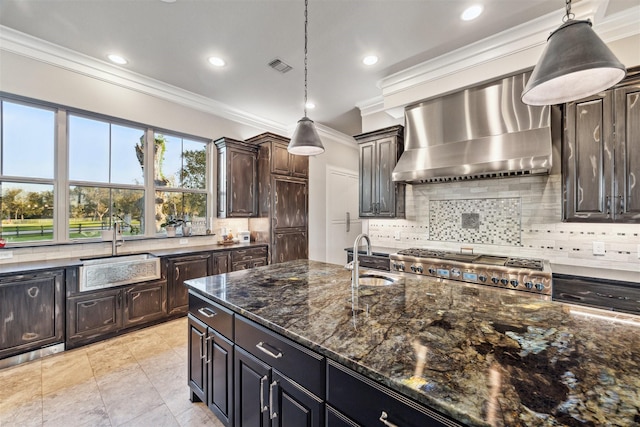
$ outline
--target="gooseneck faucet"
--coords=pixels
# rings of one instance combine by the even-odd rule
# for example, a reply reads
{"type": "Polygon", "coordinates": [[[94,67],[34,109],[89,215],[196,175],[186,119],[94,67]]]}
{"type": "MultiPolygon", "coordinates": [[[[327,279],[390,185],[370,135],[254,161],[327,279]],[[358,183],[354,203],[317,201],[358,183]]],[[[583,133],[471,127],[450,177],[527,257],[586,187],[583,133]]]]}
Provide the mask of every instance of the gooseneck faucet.
{"type": "Polygon", "coordinates": [[[114,222],[113,230],[112,245],[112,256],[116,256],[117,254],[117,247],[122,246],[124,243],[124,238],[121,233],[121,228],[119,223],[118,222],[114,222]],[[120,239],[118,242],[118,237],[120,234],[120,239]]]}
{"type": "Polygon", "coordinates": [[[354,242],[353,255],[352,283],[352,287],[359,287],[359,250],[360,241],[364,238],[366,242],[366,254],[371,256],[371,244],[369,236],[364,233],[360,233],[356,238],[354,242]]]}

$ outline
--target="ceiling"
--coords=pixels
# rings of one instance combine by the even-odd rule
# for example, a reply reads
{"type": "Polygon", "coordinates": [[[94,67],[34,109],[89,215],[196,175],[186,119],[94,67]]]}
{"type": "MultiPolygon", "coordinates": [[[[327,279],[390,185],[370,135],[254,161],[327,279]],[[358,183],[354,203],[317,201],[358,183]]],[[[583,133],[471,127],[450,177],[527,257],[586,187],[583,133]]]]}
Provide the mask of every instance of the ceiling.
{"type": "MultiPolygon", "coordinates": [[[[287,127],[292,127],[303,114],[304,78],[304,0],[178,0],[172,3],[156,0],[1,0],[0,5],[0,24],[102,61],[111,53],[118,53],[130,61],[122,68],[219,102],[233,108],[287,127]],[[292,70],[283,75],[266,65],[276,57],[292,66],[292,70]],[[227,63],[218,69],[207,62],[209,56],[221,56],[227,63]]],[[[390,75],[549,13],[558,13],[557,22],[561,24],[564,0],[475,0],[484,3],[484,12],[476,21],[463,22],[458,16],[473,0],[309,0],[308,86],[310,99],[318,106],[307,114],[318,123],[349,135],[360,132],[360,111],[355,105],[381,96],[380,80],[390,75]],[[368,67],[362,64],[362,57],[373,53],[380,57],[379,63],[368,67]]],[[[604,0],[607,15],[638,5],[638,0],[604,0]]]]}

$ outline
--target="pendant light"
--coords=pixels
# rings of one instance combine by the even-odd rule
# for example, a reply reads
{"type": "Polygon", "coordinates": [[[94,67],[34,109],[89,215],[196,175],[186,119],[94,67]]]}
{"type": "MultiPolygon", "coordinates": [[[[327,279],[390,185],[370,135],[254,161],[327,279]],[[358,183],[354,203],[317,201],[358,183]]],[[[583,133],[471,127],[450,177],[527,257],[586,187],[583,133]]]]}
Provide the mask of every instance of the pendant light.
{"type": "Polygon", "coordinates": [[[593,32],[591,20],[573,20],[575,15],[571,13],[571,0],[566,0],[566,14],[563,20],[563,24],[550,34],[545,48],[522,94],[522,100],[525,104],[534,105],[554,105],[577,100],[600,92],[611,87],[623,79],[626,73],[625,67],[615,56],[602,40],[593,32]]]}
{"type": "Polygon", "coordinates": [[[304,14],[305,18],[304,27],[304,98],[304,117],[299,120],[295,130],[288,146],[288,152],[295,155],[310,156],[322,154],[325,150],[312,120],[307,117],[307,78],[308,38],[308,0],[305,0],[305,10],[304,14]]]}

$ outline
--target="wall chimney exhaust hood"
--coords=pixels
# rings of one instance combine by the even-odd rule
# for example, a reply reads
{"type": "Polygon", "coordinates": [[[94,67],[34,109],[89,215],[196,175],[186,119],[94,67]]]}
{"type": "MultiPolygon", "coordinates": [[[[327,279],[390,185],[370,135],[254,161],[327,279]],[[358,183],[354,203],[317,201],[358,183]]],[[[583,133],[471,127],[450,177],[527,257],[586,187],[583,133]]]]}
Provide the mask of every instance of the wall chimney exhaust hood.
{"type": "Polygon", "coordinates": [[[437,98],[410,105],[405,108],[405,149],[392,174],[393,181],[412,183],[439,182],[535,174],[548,174],[552,163],[551,106],[527,106],[519,99],[531,72],[527,72],[437,98]]]}

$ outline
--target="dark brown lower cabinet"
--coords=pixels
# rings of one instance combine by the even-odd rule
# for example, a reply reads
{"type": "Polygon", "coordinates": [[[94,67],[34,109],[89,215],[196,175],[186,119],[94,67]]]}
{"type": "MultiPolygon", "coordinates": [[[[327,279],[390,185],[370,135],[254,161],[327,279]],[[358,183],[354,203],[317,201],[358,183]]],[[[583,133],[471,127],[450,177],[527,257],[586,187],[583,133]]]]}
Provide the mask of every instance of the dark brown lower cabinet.
{"type": "Polygon", "coordinates": [[[213,265],[211,271],[211,275],[223,274],[231,271],[231,254],[227,250],[222,252],[214,252],[212,256],[212,263],[213,265]]]}
{"type": "Polygon", "coordinates": [[[3,321],[0,336],[0,359],[41,348],[56,343],[62,343],[64,339],[64,271],[60,270],[31,273],[5,276],[0,278],[0,317],[3,321]]]}
{"type": "Polygon", "coordinates": [[[247,427],[278,427],[319,427],[324,425],[324,402],[320,399],[267,364],[237,346],[235,354],[236,381],[235,386],[235,408],[236,426],[247,427]]]}
{"type": "Polygon", "coordinates": [[[306,230],[294,230],[296,229],[280,232],[274,232],[274,235],[272,249],[272,263],[278,263],[301,259],[308,259],[308,242],[306,230]]]}
{"type": "Polygon", "coordinates": [[[140,284],[91,292],[82,293],[67,299],[67,334],[66,339],[67,347],[74,347],[92,342],[124,329],[164,318],[166,314],[167,294],[167,284],[165,280],[160,280],[140,284]]]}
{"type": "Polygon", "coordinates": [[[233,315],[230,311],[211,301],[199,299],[190,293],[188,321],[189,328],[188,341],[189,354],[188,375],[192,401],[200,401],[205,402],[210,410],[227,426],[234,426],[233,415],[233,402],[234,344],[228,337],[233,337],[233,315]]]}
{"type": "Polygon", "coordinates": [[[203,277],[210,275],[210,267],[212,254],[209,252],[206,253],[167,258],[168,296],[168,314],[175,314],[186,313],[188,309],[188,294],[187,289],[184,284],[185,280],[193,279],[203,277]]]}
{"type": "Polygon", "coordinates": [[[334,414],[328,418],[327,427],[390,425],[409,427],[450,427],[461,425],[440,414],[414,402],[394,391],[386,388],[363,376],[333,361],[327,361],[327,402],[334,414]]]}

